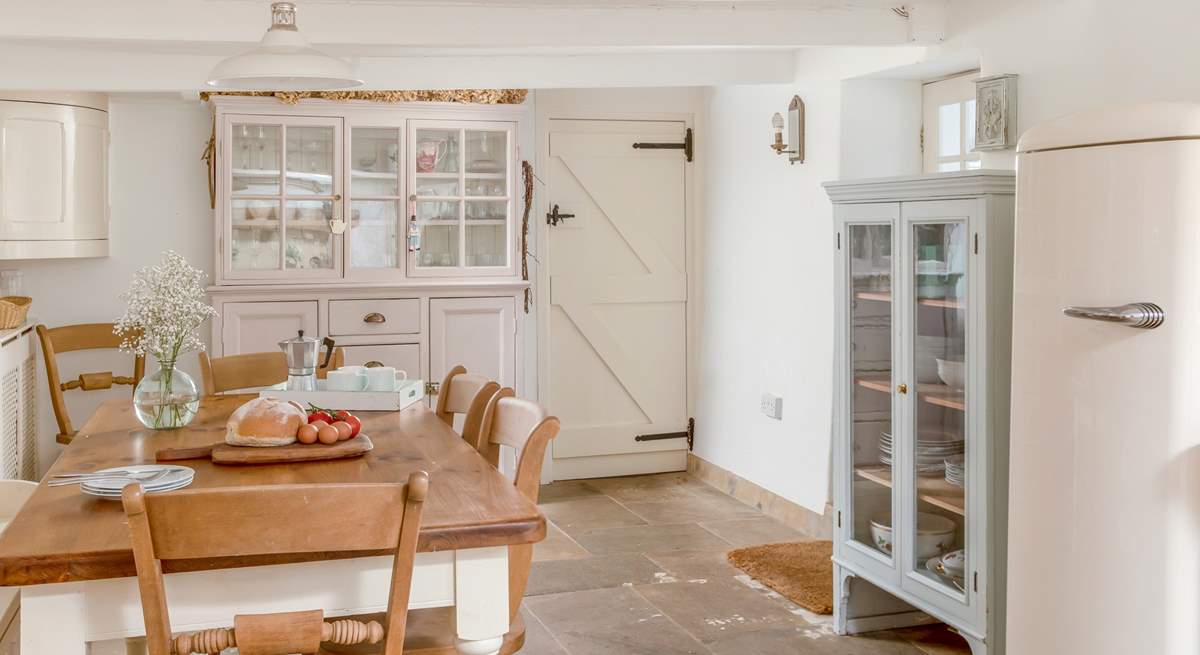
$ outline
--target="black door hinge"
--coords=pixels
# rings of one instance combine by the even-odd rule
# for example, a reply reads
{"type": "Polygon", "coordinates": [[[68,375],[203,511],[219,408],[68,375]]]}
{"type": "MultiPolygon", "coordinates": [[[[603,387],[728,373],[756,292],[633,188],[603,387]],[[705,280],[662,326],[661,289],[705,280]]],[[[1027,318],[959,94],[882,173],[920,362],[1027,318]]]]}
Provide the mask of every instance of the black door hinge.
{"type": "Polygon", "coordinates": [[[636,435],[634,440],[640,442],[683,438],[687,441],[688,450],[691,451],[694,443],[694,427],[695,423],[694,418],[688,418],[687,430],[679,432],[660,433],[636,435]]]}
{"type": "Polygon", "coordinates": [[[684,143],[666,143],[644,142],[636,142],[631,145],[635,149],[676,149],[683,150],[686,158],[686,162],[692,162],[694,157],[694,136],[692,128],[687,128],[685,134],[684,143]]]}

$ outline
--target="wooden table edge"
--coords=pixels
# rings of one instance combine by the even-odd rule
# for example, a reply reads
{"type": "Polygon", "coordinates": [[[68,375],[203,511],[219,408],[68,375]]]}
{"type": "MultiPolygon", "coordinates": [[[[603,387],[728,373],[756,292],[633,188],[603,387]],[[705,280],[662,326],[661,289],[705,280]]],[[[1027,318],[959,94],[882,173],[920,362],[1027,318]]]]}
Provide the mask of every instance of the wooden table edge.
{"type": "MultiPolygon", "coordinates": [[[[56,556],[48,557],[11,558],[0,560],[0,587],[34,585],[112,579],[136,576],[136,569],[131,551],[104,551],[65,558],[56,556]],[[88,570],[103,570],[105,575],[87,575],[88,570]]],[[[453,526],[420,533],[418,552],[440,552],[463,549],[532,544],[544,540],[547,529],[545,517],[539,513],[536,519],[464,526],[453,526]]],[[[206,559],[163,561],[163,571],[169,573],[200,571],[392,555],[392,551],[349,551],[212,558],[206,559]]]]}

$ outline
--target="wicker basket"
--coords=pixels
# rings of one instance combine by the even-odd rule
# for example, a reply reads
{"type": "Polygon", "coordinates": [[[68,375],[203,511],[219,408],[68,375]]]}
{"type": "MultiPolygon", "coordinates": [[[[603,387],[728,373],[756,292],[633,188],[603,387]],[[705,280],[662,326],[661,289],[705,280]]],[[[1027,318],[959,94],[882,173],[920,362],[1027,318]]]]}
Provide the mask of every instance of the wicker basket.
{"type": "Polygon", "coordinates": [[[5,296],[0,298],[0,329],[9,329],[18,327],[25,322],[28,312],[32,302],[32,298],[24,296],[5,296]]]}

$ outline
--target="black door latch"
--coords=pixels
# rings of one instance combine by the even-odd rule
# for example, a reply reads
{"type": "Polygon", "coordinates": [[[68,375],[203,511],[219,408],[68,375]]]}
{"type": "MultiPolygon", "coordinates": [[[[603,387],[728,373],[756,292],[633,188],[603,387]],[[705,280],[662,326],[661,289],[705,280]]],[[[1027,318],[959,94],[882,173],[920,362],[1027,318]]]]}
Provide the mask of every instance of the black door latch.
{"type": "Polygon", "coordinates": [[[574,218],[575,214],[564,213],[560,213],[559,207],[556,203],[552,208],[551,212],[546,215],[548,224],[552,226],[556,226],[561,222],[569,218],[574,218]]]}

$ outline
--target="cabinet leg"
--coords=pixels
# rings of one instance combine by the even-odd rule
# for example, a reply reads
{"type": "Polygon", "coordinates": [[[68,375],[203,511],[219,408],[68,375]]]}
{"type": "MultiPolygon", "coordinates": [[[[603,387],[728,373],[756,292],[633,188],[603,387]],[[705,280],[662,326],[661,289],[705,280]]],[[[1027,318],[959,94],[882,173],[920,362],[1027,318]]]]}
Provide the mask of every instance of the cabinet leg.
{"type": "Polygon", "coordinates": [[[987,645],[984,641],[968,635],[961,633],[960,634],[967,642],[970,648],[972,655],[987,655],[988,651],[987,645]]]}
{"type": "Polygon", "coordinates": [[[854,576],[843,567],[835,563],[833,567],[834,585],[834,600],[833,604],[834,610],[834,627],[837,634],[842,635],[848,634],[847,623],[848,606],[850,595],[850,581],[854,576]]]}

